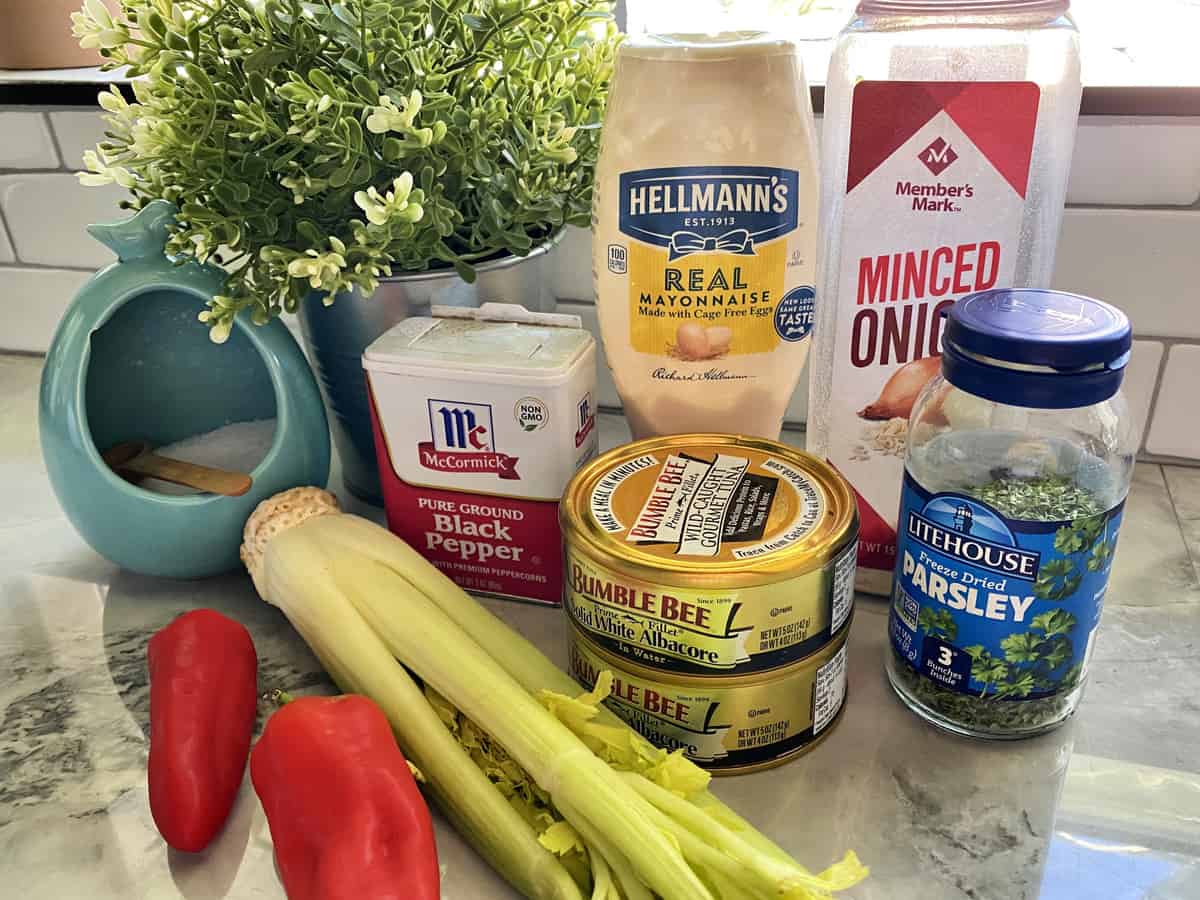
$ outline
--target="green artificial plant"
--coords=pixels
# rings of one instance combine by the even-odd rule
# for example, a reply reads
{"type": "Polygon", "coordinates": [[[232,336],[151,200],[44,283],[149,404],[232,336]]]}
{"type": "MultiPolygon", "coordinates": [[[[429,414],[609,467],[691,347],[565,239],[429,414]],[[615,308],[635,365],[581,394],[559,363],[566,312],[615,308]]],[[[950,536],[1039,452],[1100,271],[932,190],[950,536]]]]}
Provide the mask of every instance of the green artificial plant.
{"type": "Polygon", "coordinates": [[[618,37],[607,0],[347,0],[123,0],[115,17],[97,0],[87,0],[73,19],[82,45],[99,48],[111,67],[130,67],[134,103],[115,87],[99,96],[108,124],[106,139],[85,157],[84,184],[117,183],[131,191],[133,209],[162,197],[179,207],[178,220],[167,249],[174,257],[221,262],[230,272],[224,291],[201,316],[215,341],[227,338],[236,312],[249,307],[257,324],[295,308],[307,292],[374,291],[382,276],[449,265],[470,281],[474,262],[505,253],[523,255],[567,224],[587,224],[598,135],[618,37]]]}

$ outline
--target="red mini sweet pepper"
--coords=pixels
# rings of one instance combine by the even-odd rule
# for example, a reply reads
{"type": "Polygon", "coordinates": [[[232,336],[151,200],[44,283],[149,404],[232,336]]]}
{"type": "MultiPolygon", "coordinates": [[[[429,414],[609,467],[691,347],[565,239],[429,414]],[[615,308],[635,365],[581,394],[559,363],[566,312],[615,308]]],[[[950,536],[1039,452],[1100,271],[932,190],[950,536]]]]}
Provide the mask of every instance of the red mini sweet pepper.
{"type": "Polygon", "coordinates": [[[183,614],[155,634],[148,643],[148,662],[150,682],[150,744],[148,770],[150,808],[158,830],[170,846],[189,853],[203,850],[221,829],[234,803],[244,773],[255,721],[257,697],[257,657],[250,634],[243,625],[210,609],[200,609],[183,614]]]}
{"type": "Polygon", "coordinates": [[[289,900],[440,900],[440,877],[431,816],[382,710],[365,696],[349,695],[334,697],[302,697],[288,703],[272,715],[251,754],[250,776],[268,818],[279,873],[289,900]]]}

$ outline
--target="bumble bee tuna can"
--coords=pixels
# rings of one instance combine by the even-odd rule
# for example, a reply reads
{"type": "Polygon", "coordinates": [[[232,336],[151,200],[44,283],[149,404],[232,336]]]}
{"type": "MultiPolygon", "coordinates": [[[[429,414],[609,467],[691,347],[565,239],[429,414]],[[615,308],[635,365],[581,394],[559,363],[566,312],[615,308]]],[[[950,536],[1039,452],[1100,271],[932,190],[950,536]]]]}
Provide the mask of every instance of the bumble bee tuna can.
{"type": "Polygon", "coordinates": [[[729,435],[693,434],[643,440],[611,451],[582,469],[569,484],[559,510],[566,564],[564,604],[575,627],[599,648],[667,675],[742,676],[786,667],[819,652],[842,636],[851,617],[858,528],[857,508],[849,485],[825,462],[777,442],[729,435]]]}
{"type": "Polygon", "coordinates": [[[847,632],[818,653],[787,668],[742,678],[682,677],[664,674],[633,664],[597,647],[577,629],[572,628],[568,663],[572,675],[590,690],[604,672],[611,672],[613,680],[606,704],[629,725],[654,744],[669,750],[682,749],[686,757],[714,774],[735,774],[779,765],[812,748],[831,731],[846,703],[847,632]]]}

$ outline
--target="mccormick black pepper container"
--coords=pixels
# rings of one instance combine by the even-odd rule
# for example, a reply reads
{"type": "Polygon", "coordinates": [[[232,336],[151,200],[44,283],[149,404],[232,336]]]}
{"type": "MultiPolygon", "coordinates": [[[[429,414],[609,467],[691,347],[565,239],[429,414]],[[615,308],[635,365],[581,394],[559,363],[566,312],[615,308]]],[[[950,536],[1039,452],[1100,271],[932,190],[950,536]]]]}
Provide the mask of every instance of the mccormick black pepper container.
{"type": "Polygon", "coordinates": [[[1045,732],[1066,721],[1080,702],[1131,477],[1136,439],[1120,386],[1131,345],[1130,322],[1120,310],[1098,300],[1050,290],[1008,289],[971,294],[947,311],[941,371],[919,395],[912,412],[898,525],[898,548],[889,624],[888,676],[901,699],[920,716],[949,731],[984,738],[1018,738],[1045,732]]]}

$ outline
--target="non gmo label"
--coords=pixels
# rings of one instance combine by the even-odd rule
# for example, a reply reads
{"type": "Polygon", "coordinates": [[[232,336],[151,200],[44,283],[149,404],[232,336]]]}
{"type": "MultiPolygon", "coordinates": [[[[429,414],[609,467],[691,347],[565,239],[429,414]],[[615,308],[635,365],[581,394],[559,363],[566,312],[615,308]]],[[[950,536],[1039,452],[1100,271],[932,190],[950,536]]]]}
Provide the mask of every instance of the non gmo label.
{"type": "Polygon", "coordinates": [[[527,396],[520,399],[517,403],[514,410],[514,416],[517,423],[524,431],[535,431],[543,427],[550,421],[550,411],[547,405],[540,398],[533,396],[527,396]]]}
{"type": "Polygon", "coordinates": [[[890,624],[892,645],[911,669],[948,691],[1012,702],[1034,700],[1073,690],[1082,678],[1089,643],[1099,619],[1123,510],[1120,505],[1104,513],[1073,520],[1041,522],[1009,519],[982,501],[957,493],[930,494],[906,473],[900,516],[901,531],[890,624]]]}

